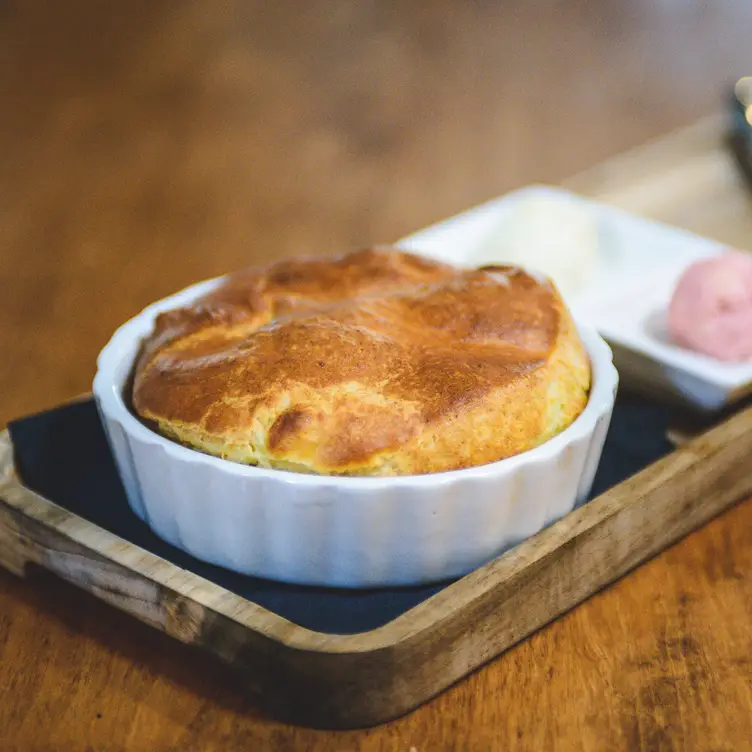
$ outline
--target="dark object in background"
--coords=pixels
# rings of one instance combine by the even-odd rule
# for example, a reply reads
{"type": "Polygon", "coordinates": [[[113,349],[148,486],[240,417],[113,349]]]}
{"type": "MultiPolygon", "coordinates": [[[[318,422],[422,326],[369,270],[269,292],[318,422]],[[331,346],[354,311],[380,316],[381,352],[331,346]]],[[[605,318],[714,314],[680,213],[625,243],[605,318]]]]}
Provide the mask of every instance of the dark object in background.
{"type": "Polygon", "coordinates": [[[752,190],[752,76],[739,79],[733,90],[731,100],[731,114],[728,141],[730,147],[748,187],[752,190]]]}

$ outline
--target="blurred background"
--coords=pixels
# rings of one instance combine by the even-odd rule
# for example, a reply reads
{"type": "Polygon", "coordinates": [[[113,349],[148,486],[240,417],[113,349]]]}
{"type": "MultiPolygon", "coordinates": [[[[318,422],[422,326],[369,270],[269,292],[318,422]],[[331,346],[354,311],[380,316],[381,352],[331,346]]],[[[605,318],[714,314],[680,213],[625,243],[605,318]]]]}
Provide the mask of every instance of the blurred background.
{"type": "Polygon", "coordinates": [[[749,71],[752,4],[747,0],[543,0],[525,3],[385,0],[252,2],[248,0],[127,2],[0,0],[0,395],[0,422],[53,404],[89,389],[97,353],[116,327],[147,304],[194,281],[254,263],[297,253],[330,253],[373,242],[385,242],[528,182],[557,182],[628,148],[721,109],[730,84],[749,71]]]}

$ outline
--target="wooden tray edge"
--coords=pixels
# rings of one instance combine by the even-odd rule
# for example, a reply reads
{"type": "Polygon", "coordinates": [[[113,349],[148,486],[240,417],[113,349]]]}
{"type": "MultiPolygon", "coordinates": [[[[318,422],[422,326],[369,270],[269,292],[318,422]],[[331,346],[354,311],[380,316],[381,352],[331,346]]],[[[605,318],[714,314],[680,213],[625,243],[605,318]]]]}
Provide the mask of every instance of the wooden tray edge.
{"type": "Polygon", "coordinates": [[[326,635],[308,630],[131,544],[44,499],[21,484],[13,469],[12,445],[7,431],[0,434],[0,523],[0,565],[22,576],[29,563],[39,565],[179,640],[203,648],[246,671],[253,691],[271,711],[293,722],[334,727],[373,725],[411,710],[745,497],[752,495],[749,457],[752,453],[752,408],[747,409],[573,512],[519,546],[378,629],[355,635],[326,635]],[[297,695],[305,685],[305,698],[297,695]]]}

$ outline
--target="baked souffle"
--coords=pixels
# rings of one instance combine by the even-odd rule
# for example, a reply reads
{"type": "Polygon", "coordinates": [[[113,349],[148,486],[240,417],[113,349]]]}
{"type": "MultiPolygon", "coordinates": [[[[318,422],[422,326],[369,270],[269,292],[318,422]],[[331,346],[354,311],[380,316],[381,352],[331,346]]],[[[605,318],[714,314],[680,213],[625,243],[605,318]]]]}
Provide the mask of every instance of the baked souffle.
{"type": "Polygon", "coordinates": [[[590,384],[589,360],[568,310],[552,283],[512,265],[463,270],[391,248],[376,248],[326,260],[293,260],[227,275],[214,290],[189,306],[160,314],[143,346],[134,373],[132,401],[135,411],[164,435],[197,450],[240,463],[283,470],[332,475],[394,476],[449,471],[501,460],[536,447],[566,429],[586,406],[590,384]]]}

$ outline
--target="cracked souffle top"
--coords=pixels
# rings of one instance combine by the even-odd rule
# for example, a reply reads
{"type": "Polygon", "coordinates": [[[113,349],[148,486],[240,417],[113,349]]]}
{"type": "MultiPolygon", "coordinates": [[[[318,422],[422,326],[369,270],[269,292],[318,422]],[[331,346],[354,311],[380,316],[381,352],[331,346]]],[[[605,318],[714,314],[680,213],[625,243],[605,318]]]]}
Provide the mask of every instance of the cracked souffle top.
{"type": "Polygon", "coordinates": [[[334,475],[407,475],[459,469],[503,459],[540,445],[566,428],[585,408],[590,384],[589,361],[566,306],[551,282],[512,266],[459,269],[390,248],[376,248],[325,260],[292,260],[228,275],[210,292],[188,306],[159,314],[151,335],[144,341],[134,374],[132,401],[135,411],[163,435],[195,449],[236,462],[283,470],[334,475]]]}

